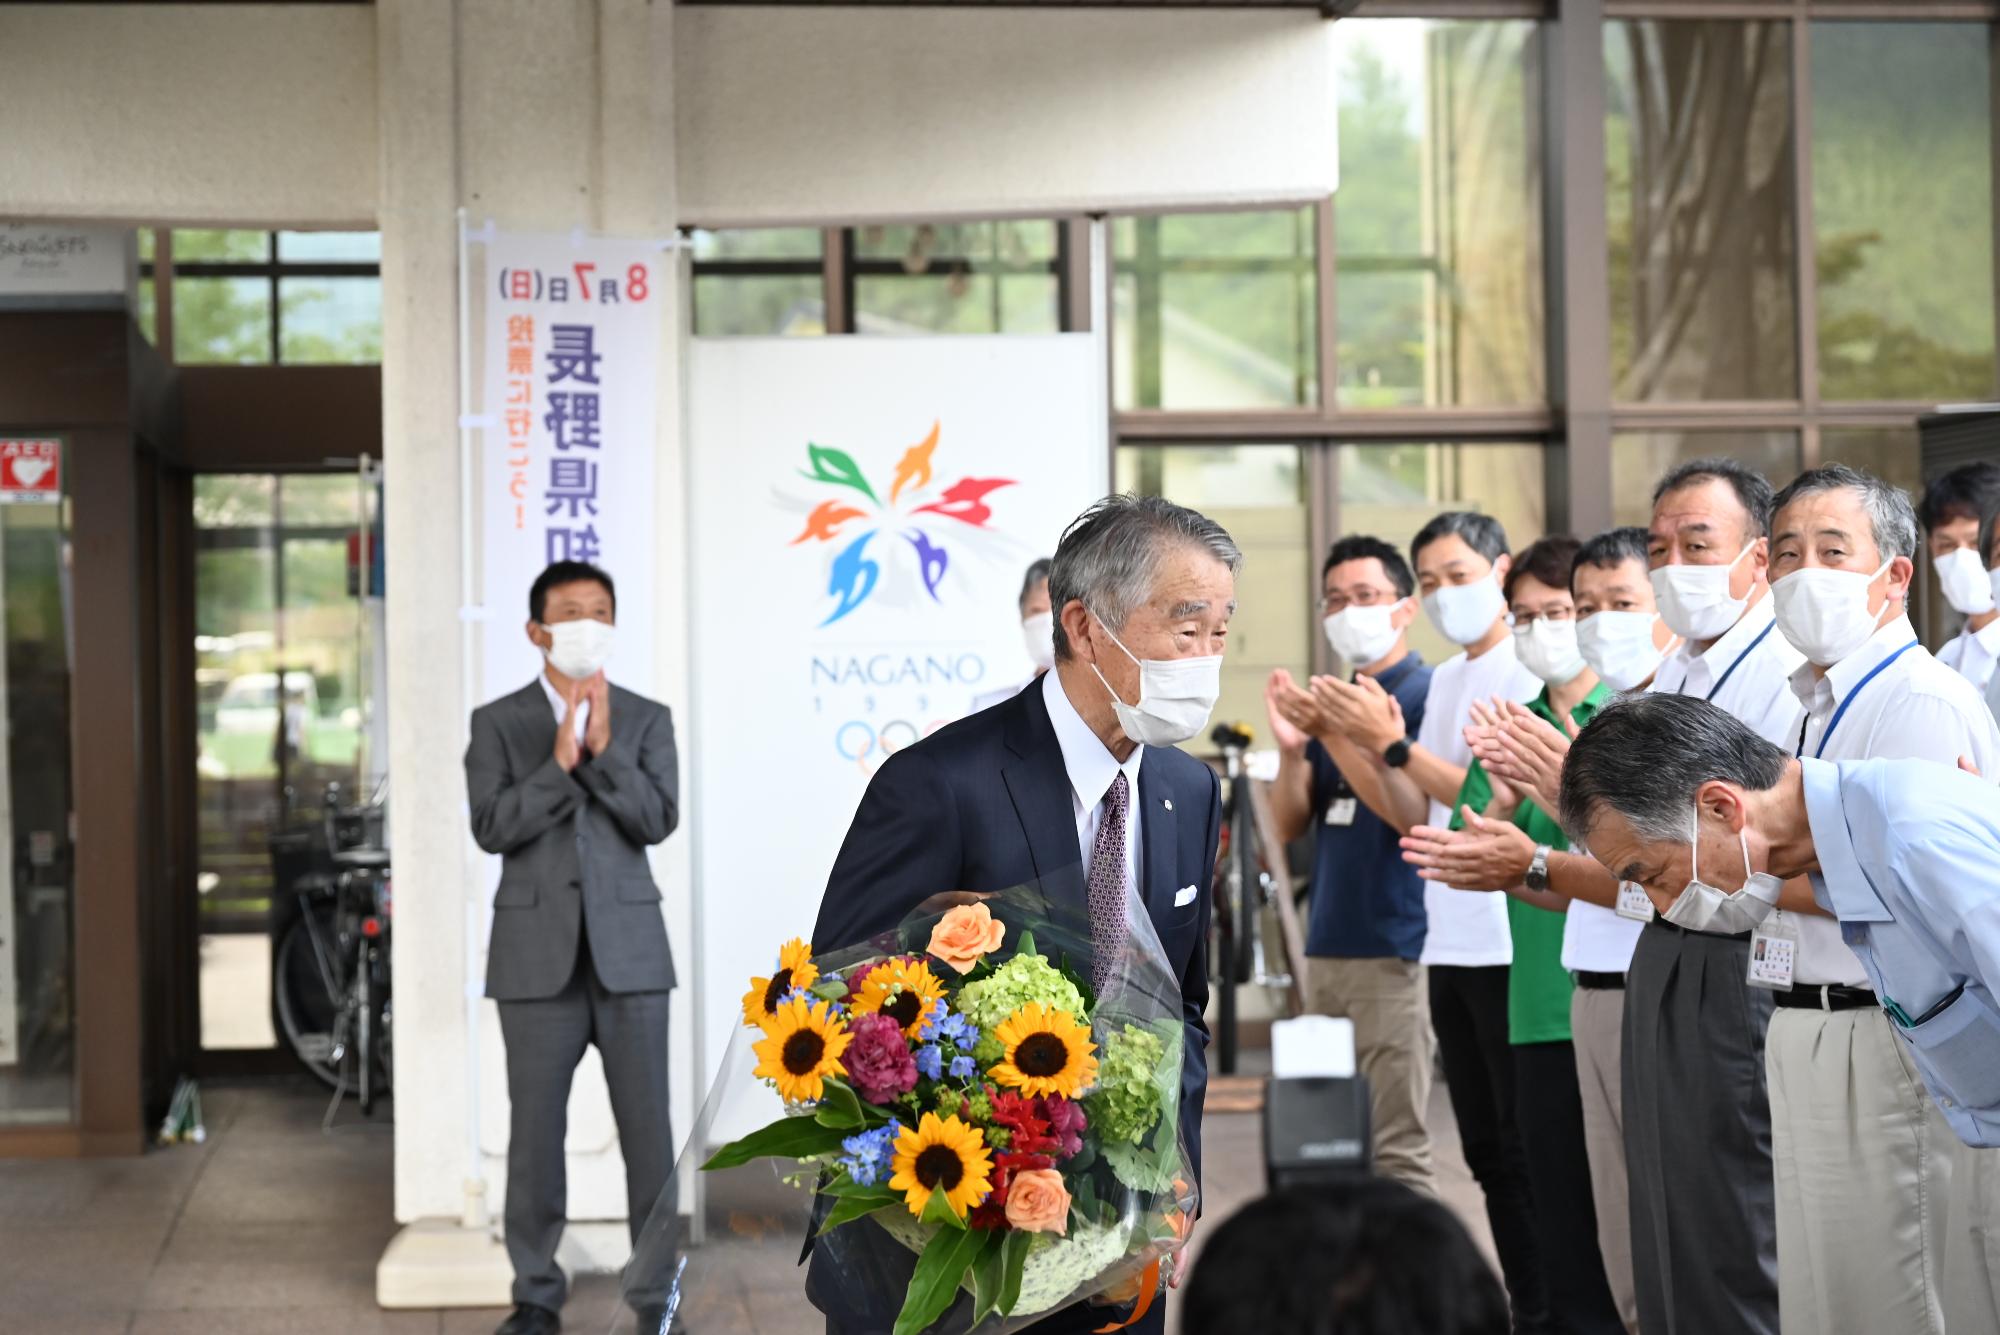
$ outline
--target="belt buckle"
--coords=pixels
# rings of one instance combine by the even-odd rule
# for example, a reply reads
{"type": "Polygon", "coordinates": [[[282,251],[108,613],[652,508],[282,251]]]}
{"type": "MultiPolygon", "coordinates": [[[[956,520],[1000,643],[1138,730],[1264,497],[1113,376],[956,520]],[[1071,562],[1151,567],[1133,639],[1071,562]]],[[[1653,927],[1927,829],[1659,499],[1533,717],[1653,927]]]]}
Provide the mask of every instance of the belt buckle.
{"type": "Polygon", "coordinates": [[[1821,985],[1819,989],[1820,997],[1823,1012],[1831,1013],[1831,985],[1821,985]]]}

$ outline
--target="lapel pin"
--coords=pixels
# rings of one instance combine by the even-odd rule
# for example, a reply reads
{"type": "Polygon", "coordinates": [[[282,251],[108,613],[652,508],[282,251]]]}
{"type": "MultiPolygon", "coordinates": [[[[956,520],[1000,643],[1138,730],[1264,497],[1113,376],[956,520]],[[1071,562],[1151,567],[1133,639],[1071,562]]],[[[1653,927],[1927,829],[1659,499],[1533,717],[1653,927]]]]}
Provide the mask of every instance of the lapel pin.
{"type": "Polygon", "coordinates": [[[1173,804],[1171,799],[1163,799],[1164,808],[1169,811],[1173,811],[1173,804]]]}

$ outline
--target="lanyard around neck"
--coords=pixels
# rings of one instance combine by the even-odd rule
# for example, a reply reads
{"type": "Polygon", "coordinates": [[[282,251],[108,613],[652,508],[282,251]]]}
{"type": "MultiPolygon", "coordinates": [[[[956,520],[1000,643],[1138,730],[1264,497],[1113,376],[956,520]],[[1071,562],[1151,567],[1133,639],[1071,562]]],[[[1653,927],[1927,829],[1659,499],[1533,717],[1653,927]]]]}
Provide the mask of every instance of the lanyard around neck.
{"type": "MultiPolygon", "coordinates": [[[[1776,624],[1774,618],[1729,665],[1708,691],[1704,699],[1711,702],[1744,660],[1770,635],[1776,624]]],[[[1685,694],[1686,677],[1684,676],[1681,690],[1677,694],[1685,694]]]]}
{"type": "MultiPolygon", "coordinates": [[[[1898,649],[1869,671],[1839,703],[1832,716],[1815,752],[1815,758],[1822,757],[1831,737],[1850,705],[1875,678],[1894,663],[1905,653],[1919,644],[1918,640],[1913,640],[1898,649]]],[[[1802,723],[1799,743],[1794,756],[1802,756],[1810,719],[1809,715],[1802,723]]]]}

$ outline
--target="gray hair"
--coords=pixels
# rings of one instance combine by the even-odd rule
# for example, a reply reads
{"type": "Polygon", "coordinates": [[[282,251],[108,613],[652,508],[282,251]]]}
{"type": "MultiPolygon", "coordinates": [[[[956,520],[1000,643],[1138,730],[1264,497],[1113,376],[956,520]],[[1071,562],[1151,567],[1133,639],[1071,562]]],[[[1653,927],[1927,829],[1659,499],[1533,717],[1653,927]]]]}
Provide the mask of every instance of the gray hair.
{"type": "Polygon", "coordinates": [[[1747,542],[1767,535],[1774,510],[1773,490],[1770,482],[1762,473],[1736,460],[1724,457],[1712,457],[1695,460],[1677,467],[1662,478],[1654,490],[1652,502],[1656,509],[1663,498],[1670,494],[1706,481],[1721,480],[1730,487],[1751,521],[1746,534],[1747,542]]]}
{"type": "Polygon", "coordinates": [[[1835,462],[1800,474],[1778,494],[1774,503],[1773,525],[1778,512],[1801,497],[1839,489],[1856,490],[1870,522],[1872,538],[1883,561],[1899,556],[1913,559],[1917,550],[1918,528],[1913,504],[1905,491],[1871,474],[1835,462]]]}
{"type": "Polygon", "coordinates": [[[1601,804],[1623,816],[1641,838],[1651,841],[1686,841],[1690,836],[1696,794],[1703,784],[1718,779],[1760,792],[1777,786],[1790,757],[1728,713],[1700,698],[1664,693],[1627,695],[1602,709],[1573,742],[1563,763],[1559,801],[1560,822],[1575,842],[1586,843],[1601,804]]]}
{"type": "Polygon", "coordinates": [[[1051,558],[1037,558],[1027,567],[1017,602],[1018,606],[1025,607],[1029,596],[1038,584],[1048,582],[1053,562],[1051,558]]]}
{"type": "Polygon", "coordinates": [[[1122,629],[1130,614],[1148,598],[1163,558],[1175,547],[1197,547],[1225,565],[1233,573],[1240,568],[1243,555],[1222,526],[1198,512],[1158,497],[1122,493],[1098,501],[1067,528],[1058,545],[1049,574],[1050,598],[1056,616],[1054,643],[1056,659],[1066,661],[1072,653],[1060,617],[1070,601],[1080,600],[1115,633],[1122,629]]]}

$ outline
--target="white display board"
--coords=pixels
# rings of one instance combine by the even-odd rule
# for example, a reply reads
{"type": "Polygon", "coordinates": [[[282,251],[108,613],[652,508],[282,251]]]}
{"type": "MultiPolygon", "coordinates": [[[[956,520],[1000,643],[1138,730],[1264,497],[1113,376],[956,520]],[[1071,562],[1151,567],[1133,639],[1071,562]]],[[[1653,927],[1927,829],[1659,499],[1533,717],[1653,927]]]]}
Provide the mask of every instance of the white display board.
{"type": "Polygon", "coordinates": [[[1039,336],[693,340],[690,363],[690,545],[695,716],[686,787],[696,840],[697,938],[694,951],[705,1085],[739,1016],[748,978],[769,972],[782,940],[809,936],[831,864],[870,776],[886,755],[964,714],[975,695],[1030,675],[1016,604],[1025,565],[1052,552],[1066,525],[1109,488],[1104,345],[1090,334],[1039,336]]]}
{"type": "Polygon", "coordinates": [[[52,224],[0,222],[0,307],[29,307],[43,303],[62,305],[93,298],[110,298],[122,303],[132,285],[135,268],[133,235],[129,230],[99,225],[52,224]]]}

